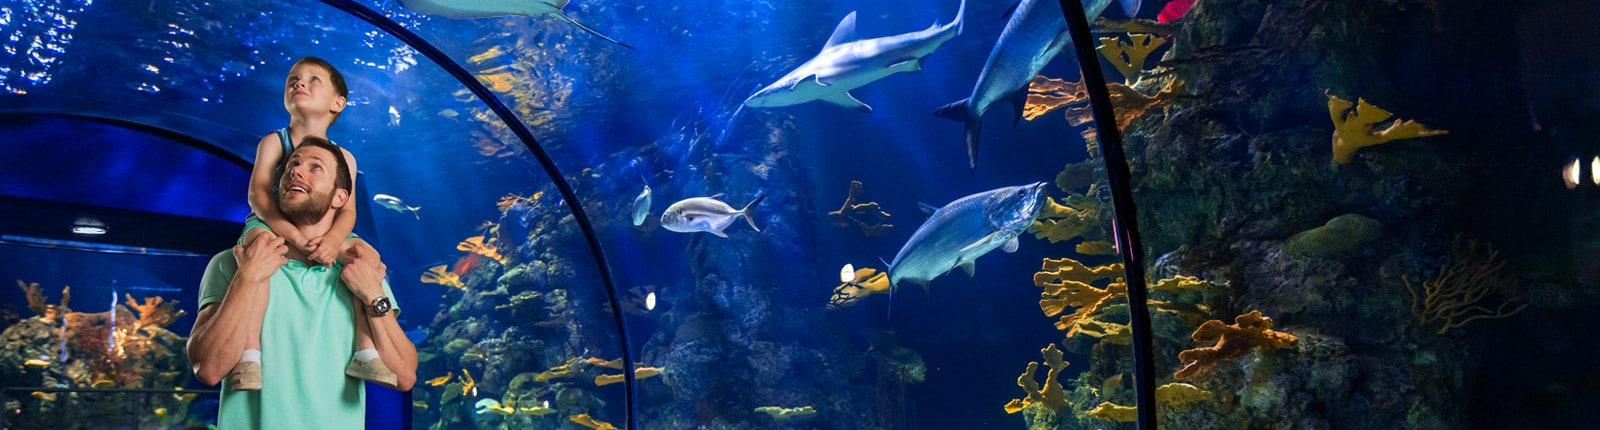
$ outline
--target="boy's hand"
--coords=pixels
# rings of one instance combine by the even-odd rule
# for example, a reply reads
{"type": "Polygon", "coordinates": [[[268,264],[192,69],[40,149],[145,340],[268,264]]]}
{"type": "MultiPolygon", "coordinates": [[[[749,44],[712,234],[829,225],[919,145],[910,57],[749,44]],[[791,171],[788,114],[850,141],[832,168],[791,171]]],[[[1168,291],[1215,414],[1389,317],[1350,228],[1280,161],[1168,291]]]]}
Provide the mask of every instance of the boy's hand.
{"type": "Polygon", "coordinates": [[[386,265],[372,255],[356,255],[346,262],[341,272],[341,278],[346,286],[363,307],[378,297],[383,295],[382,282],[386,274],[386,265]]]}
{"type": "Polygon", "coordinates": [[[330,243],[341,243],[337,240],[330,241],[325,237],[317,237],[311,239],[310,246],[307,251],[309,260],[318,264],[332,267],[338,255],[339,246],[323,246],[323,244],[330,243]]]}
{"type": "Polygon", "coordinates": [[[289,261],[285,255],[288,249],[282,238],[270,232],[256,236],[255,240],[245,245],[235,245],[234,254],[239,266],[235,276],[242,277],[251,285],[258,285],[267,281],[271,275],[289,261]]]}
{"type": "Polygon", "coordinates": [[[303,253],[310,254],[315,250],[315,245],[306,238],[296,229],[286,229],[281,232],[274,232],[283,238],[284,241],[303,253]]]}

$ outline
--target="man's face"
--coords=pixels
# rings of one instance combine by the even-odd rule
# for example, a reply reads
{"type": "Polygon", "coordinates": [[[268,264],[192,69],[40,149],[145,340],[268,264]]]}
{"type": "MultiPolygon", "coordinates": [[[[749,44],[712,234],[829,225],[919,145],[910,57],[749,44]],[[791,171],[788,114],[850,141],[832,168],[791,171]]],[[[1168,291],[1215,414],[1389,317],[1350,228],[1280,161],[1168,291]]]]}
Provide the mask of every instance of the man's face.
{"type": "Polygon", "coordinates": [[[344,190],[335,188],[337,166],[335,156],[324,148],[308,145],[296,149],[287,161],[279,186],[279,207],[288,219],[297,225],[313,224],[321,220],[333,207],[335,198],[343,199],[348,193],[344,190]]]}
{"type": "Polygon", "coordinates": [[[294,66],[286,80],[284,91],[284,106],[292,115],[317,112],[341,112],[345,104],[345,99],[339,95],[331,80],[331,72],[318,65],[307,61],[294,66]]]}

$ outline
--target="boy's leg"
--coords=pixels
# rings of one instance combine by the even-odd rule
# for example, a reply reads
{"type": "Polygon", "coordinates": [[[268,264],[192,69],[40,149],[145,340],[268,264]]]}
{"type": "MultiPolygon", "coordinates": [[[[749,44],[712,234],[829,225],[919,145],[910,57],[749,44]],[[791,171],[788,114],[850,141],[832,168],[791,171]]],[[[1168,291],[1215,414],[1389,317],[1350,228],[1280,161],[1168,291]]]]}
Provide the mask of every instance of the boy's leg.
{"type": "MultiPolygon", "coordinates": [[[[398,378],[382,361],[376,351],[366,310],[367,303],[355,303],[355,353],[346,369],[347,375],[382,385],[394,389],[398,383],[398,378]]],[[[355,255],[376,256],[376,251],[366,242],[358,238],[350,238],[343,243],[339,259],[344,262],[348,262],[350,257],[355,255]]]]}
{"type": "MultiPolygon", "coordinates": [[[[246,348],[240,360],[229,373],[229,387],[234,390],[243,391],[253,391],[262,389],[261,374],[260,334],[266,308],[266,303],[259,303],[254,309],[247,330],[246,348]]],[[[267,229],[256,228],[246,232],[241,243],[249,244],[262,234],[267,233],[267,229]]],[[[270,282],[264,282],[261,287],[263,291],[269,291],[270,282]]]]}

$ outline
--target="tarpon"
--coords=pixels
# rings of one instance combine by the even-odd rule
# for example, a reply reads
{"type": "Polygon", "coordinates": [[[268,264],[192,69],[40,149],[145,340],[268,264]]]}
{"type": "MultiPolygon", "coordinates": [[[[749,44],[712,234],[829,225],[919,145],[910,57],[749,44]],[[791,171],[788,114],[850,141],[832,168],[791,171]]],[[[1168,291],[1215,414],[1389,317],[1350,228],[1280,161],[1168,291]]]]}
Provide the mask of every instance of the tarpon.
{"type": "Polygon", "coordinates": [[[401,5],[412,12],[456,18],[477,18],[519,15],[530,17],[537,17],[545,15],[552,15],[568,22],[580,29],[593,35],[626,48],[633,49],[630,45],[608,37],[576,21],[562,12],[570,0],[518,0],[514,1],[498,0],[400,0],[401,5]]]}
{"type": "Polygon", "coordinates": [[[960,33],[962,29],[965,0],[961,1],[955,20],[943,27],[936,23],[926,30],[873,39],[855,40],[856,13],[852,12],[840,22],[819,54],[748,98],[743,105],[759,108],[789,106],[817,100],[821,100],[863,112],[871,112],[871,107],[855,98],[849,91],[896,73],[920,70],[923,57],[933,53],[943,44],[960,33]]]}
{"type": "Polygon", "coordinates": [[[757,231],[761,231],[749,214],[749,210],[765,198],[764,194],[759,195],[739,210],[735,210],[726,203],[718,200],[724,195],[720,193],[710,197],[698,197],[682,200],[671,205],[662,214],[660,222],[667,230],[684,233],[699,232],[707,232],[723,238],[729,237],[723,232],[736,218],[744,217],[751,227],[757,231]]]}
{"type": "MultiPolygon", "coordinates": [[[[997,101],[1008,100],[1014,105],[1014,124],[1022,117],[1029,83],[1071,40],[1061,7],[1056,0],[1023,0],[1015,9],[987,59],[969,98],[949,104],[935,112],[935,116],[965,122],[965,138],[971,167],[975,168],[983,114],[997,101]]],[[[1092,23],[1112,0],[1083,0],[1088,20],[1092,23]]],[[[1138,1],[1126,0],[1123,7],[1138,10],[1138,1]]],[[[1069,52],[1070,59],[1076,57],[1069,52]]]]}
{"type": "Polygon", "coordinates": [[[936,210],[913,234],[888,266],[888,276],[891,287],[897,286],[902,280],[925,286],[934,279],[960,266],[970,277],[974,272],[974,260],[1002,246],[1006,252],[1013,252],[1018,248],[1017,237],[1034,223],[1045,203],[1045,183],[1038,182],[1026,185],[1005,187],[969,195],[956,200],[936,210]]]}

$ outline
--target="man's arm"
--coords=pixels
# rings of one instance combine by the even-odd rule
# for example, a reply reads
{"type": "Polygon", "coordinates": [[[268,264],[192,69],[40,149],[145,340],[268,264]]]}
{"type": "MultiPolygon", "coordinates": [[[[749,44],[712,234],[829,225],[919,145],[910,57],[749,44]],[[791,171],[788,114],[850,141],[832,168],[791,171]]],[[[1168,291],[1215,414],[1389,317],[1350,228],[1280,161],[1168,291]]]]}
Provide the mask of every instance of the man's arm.
{"type": "MultiPolygon", "coordinates": [[[[188,341],[186,352],[196,377],[206,385],[217,385],[239,360],[244,350],[251,318],[260,314],[266,305],[268,290],[261,287],[277,269],[287,262],[284,253],[288,250],[282,239],[271,233],[264,233],[247,246],[236,245],[233,250],[239,266],[228,281],[227,292],[221,301],[207,304],[200,310],[188,341]]],[[[207,276],[230,276],[225,271],[208,268],[207,276]]],[[[227,258],[213,258],[212,265],[222,264],[227,258]]]]}
{"type": "MultiPolygon", "coordinates": [[[[365,323],[370,324],[373,341],[382,361],[397,377],[398,382],[396,388],[402,391],[409,391],[416,381],[416,371],[418,360],[415,348],[398,323],[394,313],[383,316],[368,315],[365,323]]],[[[382,284],[387,268],[375,255],[356,253],[345,265],[340,276],[353,295],[357,305],[365,307],[375,299],[385,295],[382,284]]]]}

